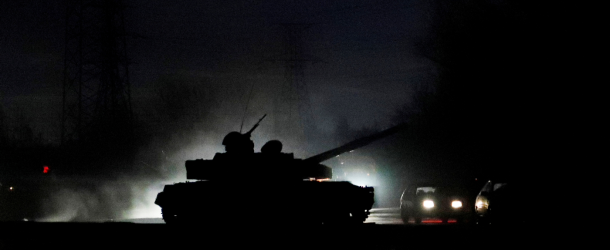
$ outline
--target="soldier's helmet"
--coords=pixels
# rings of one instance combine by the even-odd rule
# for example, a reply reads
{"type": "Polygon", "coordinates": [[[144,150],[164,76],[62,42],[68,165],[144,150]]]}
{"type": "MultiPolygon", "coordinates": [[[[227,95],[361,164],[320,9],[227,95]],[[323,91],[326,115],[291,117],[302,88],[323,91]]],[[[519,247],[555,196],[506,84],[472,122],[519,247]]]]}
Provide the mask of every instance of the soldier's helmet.
{"type": "Polygon", "coordinates": [[[249,137],[245,135],[235,131],[233,131],[226,135],[223,140],[222,145],[224,145],[226,153],[252,153],[254,145],[252,141],[249,137]]]}
{"type": "Polygon", "coordinates": [[[232,132],[231,132],[225,136],[222,142],[222,145],[227,146],[238,144],[242,139],[243,135],[241,133],[234,131],[232,132]]]}
{"type": "Polygon", "coordinates": [[[270,140],[261,148],[261,152],[264,153],[281,153],[282,147],[283,146],[281,142],[278,140],[270,140]]]}

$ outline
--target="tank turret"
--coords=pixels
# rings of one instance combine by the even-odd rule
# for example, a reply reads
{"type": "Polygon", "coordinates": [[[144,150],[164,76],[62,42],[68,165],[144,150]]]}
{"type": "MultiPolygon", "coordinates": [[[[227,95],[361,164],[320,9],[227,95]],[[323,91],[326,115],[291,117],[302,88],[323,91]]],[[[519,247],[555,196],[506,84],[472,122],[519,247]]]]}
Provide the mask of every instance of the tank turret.
{"type": "Polygon", "coordinates": [[[300,223],[362,223],[367,218],[374,201],[374,187],[361,187],[345,181],[332,181],[332,169],[320,163],[337,155],[363,146],[399,131],[400,125],[373,135],[356,140],[339,147],[305,159],[295,158],[293,154],[281,152],[282,146],[280,141],[269,141],[258,154],[250,150],[250,135],[264,117],[247,133],[231,132],[223,139],[223,144],[227,143],[235,148],[226,147],[226,153],[218,153],[211,159],[186,160],[187,179],[195,181],[166,185],[163,191],[158,194],[155,204],[161,206],[163,218],[166,223],[183,222],[215,222],[231,220],[263,220],[288,221],[300,223]]]}

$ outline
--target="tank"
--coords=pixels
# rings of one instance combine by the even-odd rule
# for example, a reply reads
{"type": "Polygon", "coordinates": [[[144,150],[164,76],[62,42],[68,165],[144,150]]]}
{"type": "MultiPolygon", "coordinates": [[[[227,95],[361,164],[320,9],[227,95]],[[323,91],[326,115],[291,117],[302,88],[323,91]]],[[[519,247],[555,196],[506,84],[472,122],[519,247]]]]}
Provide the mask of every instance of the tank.
{"type": "Polygon", "coordinates": [[[347,181],[332,181],[332,169],[320,163],[340,154],[363,146],[396,132],[402,126],[397,126],[367,137],[356,140],[339,147],[305,159],[296,159],[292,153],[282,153],[280,141],[270,141],[261,148],[261,152],[254,152],[250,135],[264,117],[247,133],[231,132],[224,138],[223,143],[227,152],[223,153],[216,153],[213,159],[203,159],[187,160],[185,164],[187,174],[185,182],[166,185],[162,192],[158,193],[155,204],[161,207],[162,217],[167,224],[182,223],[286,223],[327,224],[364,223],[374,203],[374,187],[357,186],[347,181]]]}

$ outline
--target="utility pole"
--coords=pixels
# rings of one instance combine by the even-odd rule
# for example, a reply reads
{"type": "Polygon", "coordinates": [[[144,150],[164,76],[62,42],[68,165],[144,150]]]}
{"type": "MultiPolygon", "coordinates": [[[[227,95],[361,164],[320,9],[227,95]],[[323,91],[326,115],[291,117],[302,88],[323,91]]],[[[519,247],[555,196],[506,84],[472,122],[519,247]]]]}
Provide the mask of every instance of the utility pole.
{"type": "Polygon", "coordinates": [[[62,144],[71,143],[89,143],[109,142],[124,137],[132,132],[132,113],[125,31],[123,10],[124,6],[121,0],[68,0],[67,5],[64,72],[62,125],[61,134],[62,144]]]}
{"type": "Polygon", "coordinates": [[[304,138],[304,129],[313,124],[313,118],[305,76],[304,70],[306,65],[315,61],[312,57],[305,54],[303,38],[303,34],[305,30],[312,26],[311,24],[293,23],[285,23],[281,24],[284,34],[284,54],[279,61],[283,62],[284,66],[284,82],[274,100],[274,125],[277,135],[284,136],[296,132],[298,138],[304,138]]]}

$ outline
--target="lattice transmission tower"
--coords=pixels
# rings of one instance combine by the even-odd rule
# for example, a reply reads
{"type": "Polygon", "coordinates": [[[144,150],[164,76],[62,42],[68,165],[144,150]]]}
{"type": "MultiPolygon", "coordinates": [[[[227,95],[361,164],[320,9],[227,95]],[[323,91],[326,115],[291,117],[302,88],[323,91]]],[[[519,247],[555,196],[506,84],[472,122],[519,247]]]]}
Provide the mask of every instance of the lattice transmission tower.
{"type": "Polygon", "coordinates": [[[132,132],[132,113],[125,29],[123,12],[124,6],[121,0],[68,0],[66,26],[63,96],[62,128],[61,133],[62,143],[74,142],[93,143],[100,141],[107,141],[123,137],[132,132]]]}
{"type": "Polygon", "coordinates": [[[280,135],[284,135],[296,132],[298,137],[302,137],[305,129],[313,123],[313,117],[305,75],[305,66],[319,60],[311,56],[306,54],[304,46],[303,35],[304,31],[311,27],[311,24],[295,23],[285,23],[281,25],[284,35],[284,53],[277,61],[284,63],[284,81],[274,100],[274,115],[275,113],[274,125],[276,132],[280,135]]]}

